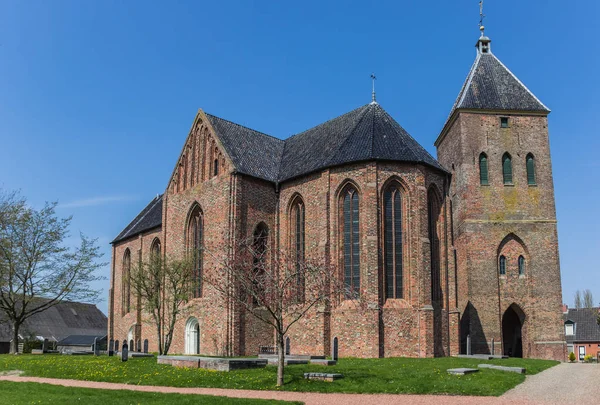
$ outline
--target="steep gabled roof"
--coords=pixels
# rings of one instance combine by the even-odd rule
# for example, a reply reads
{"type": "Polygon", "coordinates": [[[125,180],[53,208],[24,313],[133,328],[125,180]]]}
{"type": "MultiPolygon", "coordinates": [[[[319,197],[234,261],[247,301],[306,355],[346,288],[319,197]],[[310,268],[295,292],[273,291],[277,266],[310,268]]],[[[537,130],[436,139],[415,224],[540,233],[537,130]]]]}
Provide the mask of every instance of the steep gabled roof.
{"type": "Polygon", "coordinates": [[[277,181],[277,175],[282,154],[284,147],[284,141],[207,113],[206,115],[210,122],[237,171],[241,173],[273,182],[277,181]]]}
{"type": "Polygon", "coordinates": [[[162,211],[163,195],[158,195],[137,215],[133,221],[131,221],[111,243],[114,244],[123,240],[140,234],[141,233],[155,228],[161,226],[162,222],[162,211]]]}
{"type": "Polygon", "coordinates": [[[371,103],[319,125],[286,140],[278,178],[280,182],[318,170],[347,163],[369,160],[386,160],[421,163],[443,170],[442,166],[420,145],[377,103],[371,103]]]}
{"type": "Polygon", "coordinates": [[[564,315],[565,322],[570,321],[575,324],[575,336],[566,336],[568,342],[600,342],[600,327],[597,323],[597,318],[599,314],[599,308],[590,308],[572,309],[570,308],[567,314],[564,315]]]}

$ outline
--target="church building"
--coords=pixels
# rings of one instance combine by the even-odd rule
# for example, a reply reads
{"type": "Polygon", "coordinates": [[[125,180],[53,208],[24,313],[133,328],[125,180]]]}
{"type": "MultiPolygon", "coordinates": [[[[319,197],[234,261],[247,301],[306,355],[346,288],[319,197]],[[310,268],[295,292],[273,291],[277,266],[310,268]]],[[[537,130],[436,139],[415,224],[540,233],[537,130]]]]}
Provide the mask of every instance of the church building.
{"type": "Polygon", "coordinates": [[[272,249],[321,260],[369,305],[359,311],[347,298],[330,307],[316,307],[291,328],[288,338],[292,354],[329,355],[334,343],[341,357],[431,357],[455,355],[466,352],[564,360],[566,347],[562,316],[562,298],[555,205],[547,117],[550,111],[492,52],[490,39],[481,32],[475,61],[446,122],[436,141],[437,160],[415,141],[373,98],[371,103],[283,140],[198,110],[164,193],[154,198],[113,241],[109,301],[109,338],[124,341],[149,341],[149,351],[157,350],[156,331],[139,307],[129,279],[132,266],[154,254],[177,256],[194,250],[201,256],[194,268],[197,279],[183,318],[178,319],[170,353],[215,355],[257,355],[260,346],[273,346],[275,335],[258,320],[218,301],[223,299],[202,281],[202,275],[220,270],[212,256],[202,255],[205,245],[225,249],[237,241],[260,233],[272,249]]]}

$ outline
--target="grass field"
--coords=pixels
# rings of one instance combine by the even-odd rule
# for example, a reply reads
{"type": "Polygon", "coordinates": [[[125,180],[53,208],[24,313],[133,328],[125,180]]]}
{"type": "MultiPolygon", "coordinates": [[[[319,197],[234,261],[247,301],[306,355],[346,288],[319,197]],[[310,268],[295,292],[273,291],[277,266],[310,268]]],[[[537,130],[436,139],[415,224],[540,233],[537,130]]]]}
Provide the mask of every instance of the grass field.
{"type": "MultiPolygon", "coordinates": [[[[486,363],[525,367],[529,375],[538,373],[559,363],[554,361],[523,359],[492,360],[486,361],[458,358],[415,359],[401,358],[371,359],[358,359],[346,358],[340,360],[336,366],[330,367],[311,365],[294,365],[286,367],[285,385],[281,389],[291,391],[319,392],[437,394],[495,396],[500,395],[523,381],[525,377],[519,374],[483,369],[477,373],[465,376],[448,376],[446,369],[458,367],[477,367],[477,364],[486,363]],[[303,379],[303,373],[308,371],[342,373],[345,377],[332,383],[303,379]]],[[[131,359],[124,363],[115,357],[107,357],[46,355],[0,355],[0,371],[21,370],[29,376],[126,383],[137,385],[159,385],[181,387],[207,387],[241,389],[276,390],[276,367],[222,372],[199,369],[181,369],[166,365],[158,365],[156,359],[148,358],[131,359]]]]}
{"type": "Polygon", "coordinates": [[[25,404],[74,404],[79,403],[87,405],[119,405],[142,404],[146,405],[161,404],[195,405],[199,404],[222,405],[290,405],[299,403],[268,400],[244,399],[196,395],[167,394],[138,392],[123,390],[106,390],[65,387],[34,383],[21,383],[0,381],[0,402],[4,404],[18,405],[25,404]]]}

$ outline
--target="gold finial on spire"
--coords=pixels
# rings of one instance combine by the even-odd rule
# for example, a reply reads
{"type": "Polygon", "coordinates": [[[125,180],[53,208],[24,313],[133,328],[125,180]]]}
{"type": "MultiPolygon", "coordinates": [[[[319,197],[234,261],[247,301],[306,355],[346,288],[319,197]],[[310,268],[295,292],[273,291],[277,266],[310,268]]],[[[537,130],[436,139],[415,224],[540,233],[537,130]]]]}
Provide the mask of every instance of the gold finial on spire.
{"type": "Polygon", "coordinates": [[[484,33],[485,28],[483,24],[483,23],[485,16],[483,12],[483,6],[484,1],[482,0],[480,0],[479,4],[480,6],[480,17],[479,28],[481,32],[481,37],[485,36],[484,33]]]}

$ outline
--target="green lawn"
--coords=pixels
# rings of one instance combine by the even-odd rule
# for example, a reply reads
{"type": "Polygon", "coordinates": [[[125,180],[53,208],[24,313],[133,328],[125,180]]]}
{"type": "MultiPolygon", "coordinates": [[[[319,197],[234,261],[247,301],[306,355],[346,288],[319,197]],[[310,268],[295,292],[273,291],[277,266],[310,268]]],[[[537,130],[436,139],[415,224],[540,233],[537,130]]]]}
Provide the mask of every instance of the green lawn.
{"type": "MultiPolygon", "coordinates": [[[[330,367],[311,365],[294,365],[286,367],[286,375],[283,390],[314,392],[379,393],[439,394],[498,396],[523,381],[525,377],[519,374],[483,369],[477,373],[465,376],[452,376],[447,374],[446,369],[458,367],[477,367],[477,364],[488,363],[526,367],[528,375],[535,374],[559,363],[554,361],[521,359],[514,359],[483,361],[459,358],[417,359],[401,358],[373,359],[358,359],[346,358],[340,360],[336,366],[330,367]],[[332,383],[304,380],[303,373],[308,371],[342,373],[345,377],[332,383]]],[[[222,372],[199,369],[181,369],[166,365],[158,365],[156,359],[148,358],[131,359],[124,363],[115,357],[70,356],[58,355],[0,355],[0,371],[23,370],[26,375],[33,376],[115,382],[139,385],[160,385],[182,387],[211,387],[241,389],[276,390],[276,367],[222,372]]]]}
{"type": "Polygon", "coordinates": [[[0,381],[0,397],[2,403],[15,405],[26,404],[72,404],[79,403],[87,405],[140,404],[173,404],[184,405],[188,404],[233,405],[290,405],[298,403],[269,400],[243,399],[197,395],[167,394],[139,392],[123,390],[105,390],[81,388],[75,388],[34,383],[21,383],[0,381]]]}

